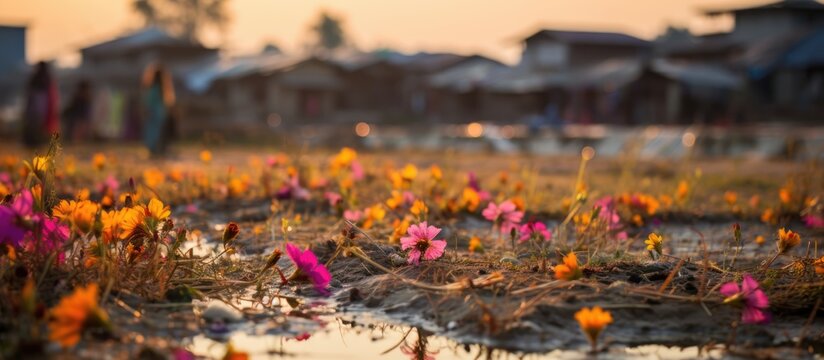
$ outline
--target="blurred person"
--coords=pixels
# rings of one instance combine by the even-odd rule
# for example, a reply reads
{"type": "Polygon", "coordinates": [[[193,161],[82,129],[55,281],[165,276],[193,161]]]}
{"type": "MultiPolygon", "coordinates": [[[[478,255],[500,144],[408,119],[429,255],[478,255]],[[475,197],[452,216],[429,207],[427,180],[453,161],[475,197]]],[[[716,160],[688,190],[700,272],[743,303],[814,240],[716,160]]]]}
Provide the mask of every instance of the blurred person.
{"type": "Polygon", "coordinates": [[[143,80],[143,142],[153,155],[161,155],[165,152],[169,142],[174,135],[175,126],[173,113],[175,100],[172,75],[160,65],[150,65],[144,73],[143,80]]]}
{"type": "Polygon", "coordinates": [[[70,101],[63,113],[63,132],[65,142],[71,142],[86,139],[90,134],[91,128],[92,104],[93,97],[91,83],[87,80],[81,80],[77,85],[70,101]]]}
{"type": "Polygon", "coordinates": [[[51,134],[58,132],[59,123],[58,116],[58,93],[56,83],[46,62],[41,61],[36,64],[35,69],[28,82],[26,92],[26,100],[24,112],[23,139],[26,146],[33,147],[40,145],[46,142],[51,134]]]}

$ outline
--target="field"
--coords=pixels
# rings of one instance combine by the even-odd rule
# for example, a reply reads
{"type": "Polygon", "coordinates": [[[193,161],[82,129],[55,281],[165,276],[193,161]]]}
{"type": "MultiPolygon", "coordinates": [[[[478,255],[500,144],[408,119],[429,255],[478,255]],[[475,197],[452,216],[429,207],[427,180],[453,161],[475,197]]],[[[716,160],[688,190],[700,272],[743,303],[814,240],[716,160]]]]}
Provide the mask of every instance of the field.
{"type": "Polygon", "coordinates": [[[365,152],[347,148],[324,151],[293,148],[185,145],[167,158],[150,158],[142,149],[129,145],[107,146],[103,152],[91,146],[61,148],[56,144],[37,155],[9,145],[0,150],[0,241],[4,250],[0,260],[0,357],[89,358],[105,352],[115,358],[235,358],[292,355],[301,358],[466,358],[603,356],[628,358],[675,357],[809,358],[824,353],[824,235],[824,171],[819,163],[722,159],[640,160],[634,155],[603,159],[586,147],[578,157],[536,157],[454,152],[365,152]]]}

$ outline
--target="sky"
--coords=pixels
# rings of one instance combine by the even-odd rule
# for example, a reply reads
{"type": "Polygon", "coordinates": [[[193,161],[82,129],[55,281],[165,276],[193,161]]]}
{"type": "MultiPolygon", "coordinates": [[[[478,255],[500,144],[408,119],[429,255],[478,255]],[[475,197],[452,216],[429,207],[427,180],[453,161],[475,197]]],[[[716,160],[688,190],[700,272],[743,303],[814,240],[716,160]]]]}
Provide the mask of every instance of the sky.
{"type": "MultiPolygon", "coordinates": [[[[700,14],[699,9],[729,4],[734,6],[764,3],[758,0],[464,0],[229,0],[228,8],[232,21],[224,35],[208,37],[207,43],[214,46],[220,45],[234,53],[247,53],[257,51],[267,42],[273,42],[286,51],[299,51],[310,37],[309,27],[323,10],[344,18],[344,29],[355,44],[362,49],[389,48],[408,52],[421,50],[484,54],[507,62],[515,62],[520,52],[518,39],[541,27],[568,29],[619,31],[651,40],[670,24],[691,29],[695,34],[728,30],[733,25],[730,18],[706,18],[700,14]]],[[[0,0],[0,24],[27,24],[29,28],[27,43],[29,61],[56,58],[70,61],[76,49],[108,39],[140,26],[142,22],[132,10],[132,0],[0,0]]]]}

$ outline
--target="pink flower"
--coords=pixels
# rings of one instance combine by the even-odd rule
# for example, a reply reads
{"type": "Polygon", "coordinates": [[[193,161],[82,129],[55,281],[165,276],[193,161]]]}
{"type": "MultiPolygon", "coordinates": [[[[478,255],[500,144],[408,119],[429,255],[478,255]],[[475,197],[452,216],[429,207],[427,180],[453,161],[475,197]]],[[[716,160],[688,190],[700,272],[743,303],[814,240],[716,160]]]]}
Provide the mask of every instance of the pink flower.
{"type": "Polygon", "coordinates": [[[350,166],[350,167],[352,174],[352,179],[355,181],[359,181],[365,178],[365,174],[364,170],[362,166],[357,160],[353,160],[350,166]]]}
{"type": "Polygon", "coordinates": [[[482,215],[488,220],[496,223],[500,225],[500,231],[503,233],[508,233],[520,223],[523,217],[523,212],[517,210],[515,204],[511,201],[507,200],[498,205],[493,202],[489,203],[486,209],[483,210],[482,215]]]}
{"type": "Polygon", "coordinates": [[[28,189],[24,189],[8,206],[0,206],[0,243],[7,244],[20,248],[28,229],[24,224],[25,220],[33,216],[33,197],[31,193],[28,189]]]}
{"type": "Polygon", "coordinates": [[[539,240],[544,241],[550,241],[552,234],[548,231],[546,226],[544,223],[536,221],[531,221],[520,226],[520,234],[519,243],[523,243],[529,240],[534,237],[539,240]]]}
{"type": "Polygon", "coordinates": [[[802,219],[807,227],[817,229],[824,228],[824,217],[819,215],[812,214],[808,214],[802,217],[802,219]]]}
{"type": "Polygon", "coordinates": [[[310,195],[309,191],[302,187],[299,182],[299,178],[296,176],[292,176],[278,191],[275,198],[283,200],[287,199],[306,200],[310,199],[310,195]]]}
{"type": "Polygon", "coordinates": [[[324,197],[327,201],[330,207],[335,207],[336,205],[342,201],[342,197],[339,193],[328,191],[324,193],[324,197]]]}
{"type": "Polygon", "coordinates": [[[757,281],[748,274],[744,274],[741,286],[734,282],[729,282],[722,285],[719,292],[726,297],[723,303],[728,303],[736,305],[743,306],[742,317],[742,322],[746,324],[765,324],[769,323],[771,319],[770,314],[765,310],[769,307],[769,302],[767,296],[759,287],[757,281]]]}
{"type": "Polygon", "coordinates": [[[353,223],[356,223],[360,221],[363,216],[363,212],[359,210],[345,210],[343,214],[344,218],[349,221],[353,223]]]}
{"type": "Polygon", "coordinates": [[[286,250],[287,254],[296,266],[296,275],[292,276],[299,278],[304,277],[309,279],[313,284],[317,291],[324,295],[329,295],[328,287],[331,280],[331,275],[328,270],[324,265],[319,263],[317,258],[313,252],[309,249],[302,251],[296,246],[290,243],[286,243],[286,250]]]}
{"type": "Polygon", "coordinates": [[[400,239],[402,250],[410,250],[408,254],[408,263],[414,265],[418,265],[421,258],[426,261],[439,259],[444,254],[444,250],[447,244],[445,240],[438,240],[434,239],[442,230],[434,226],[429,226],[425,220],[419,224],[409,226],[407,233],[409,235],[400,239]]]}

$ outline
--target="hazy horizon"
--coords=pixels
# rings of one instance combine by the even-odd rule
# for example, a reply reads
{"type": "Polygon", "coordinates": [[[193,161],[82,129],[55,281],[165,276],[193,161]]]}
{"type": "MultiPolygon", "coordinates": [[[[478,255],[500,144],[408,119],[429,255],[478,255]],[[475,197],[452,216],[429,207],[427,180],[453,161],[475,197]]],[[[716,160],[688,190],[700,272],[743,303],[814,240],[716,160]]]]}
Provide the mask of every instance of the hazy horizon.
{"type": "MultiPolygon", "coordinates": [[[[272,42],[286,51],[298,51],[309,39],[309,26],[323,10],[342,17],[349,39],[361,49],[390,48],[402,51],[451,51],[461,53],[479,53],[508,62],[516,61],[521,50],[516,39],[540,27],[572,29],[620,31],[646,39],[652,39],[671,25],[688,28],[695,33],[726,31],[733,25],[730,18],[705,18],[698,10],[707,7],[750,5],[765,2],[735,0],[716,2],[705,0],[640,0],[627,3],[605,0],[550,1],[542,0],[513,0],[504,4],[491,1],[454,0],[450,1],[426,0],[403,2],[368,0],[350,0],[345,3],[333,0],[310,0],[297,2],[254,0],[233,0],[227,3],[231,21],[224,35],[211,34],[205,41],[210,46],[221,46],[233,53],[257,52],[265,43],[272,42]]],[[[78,48],[113,38],[128,30],[141,27],[141,19],[132,9],[132,0],[75,0],[70,3],[59,0],[0,0],[0,24],[28,24],[27,55],[29,61],[54,58],[64,59],[78,48]]]]}

